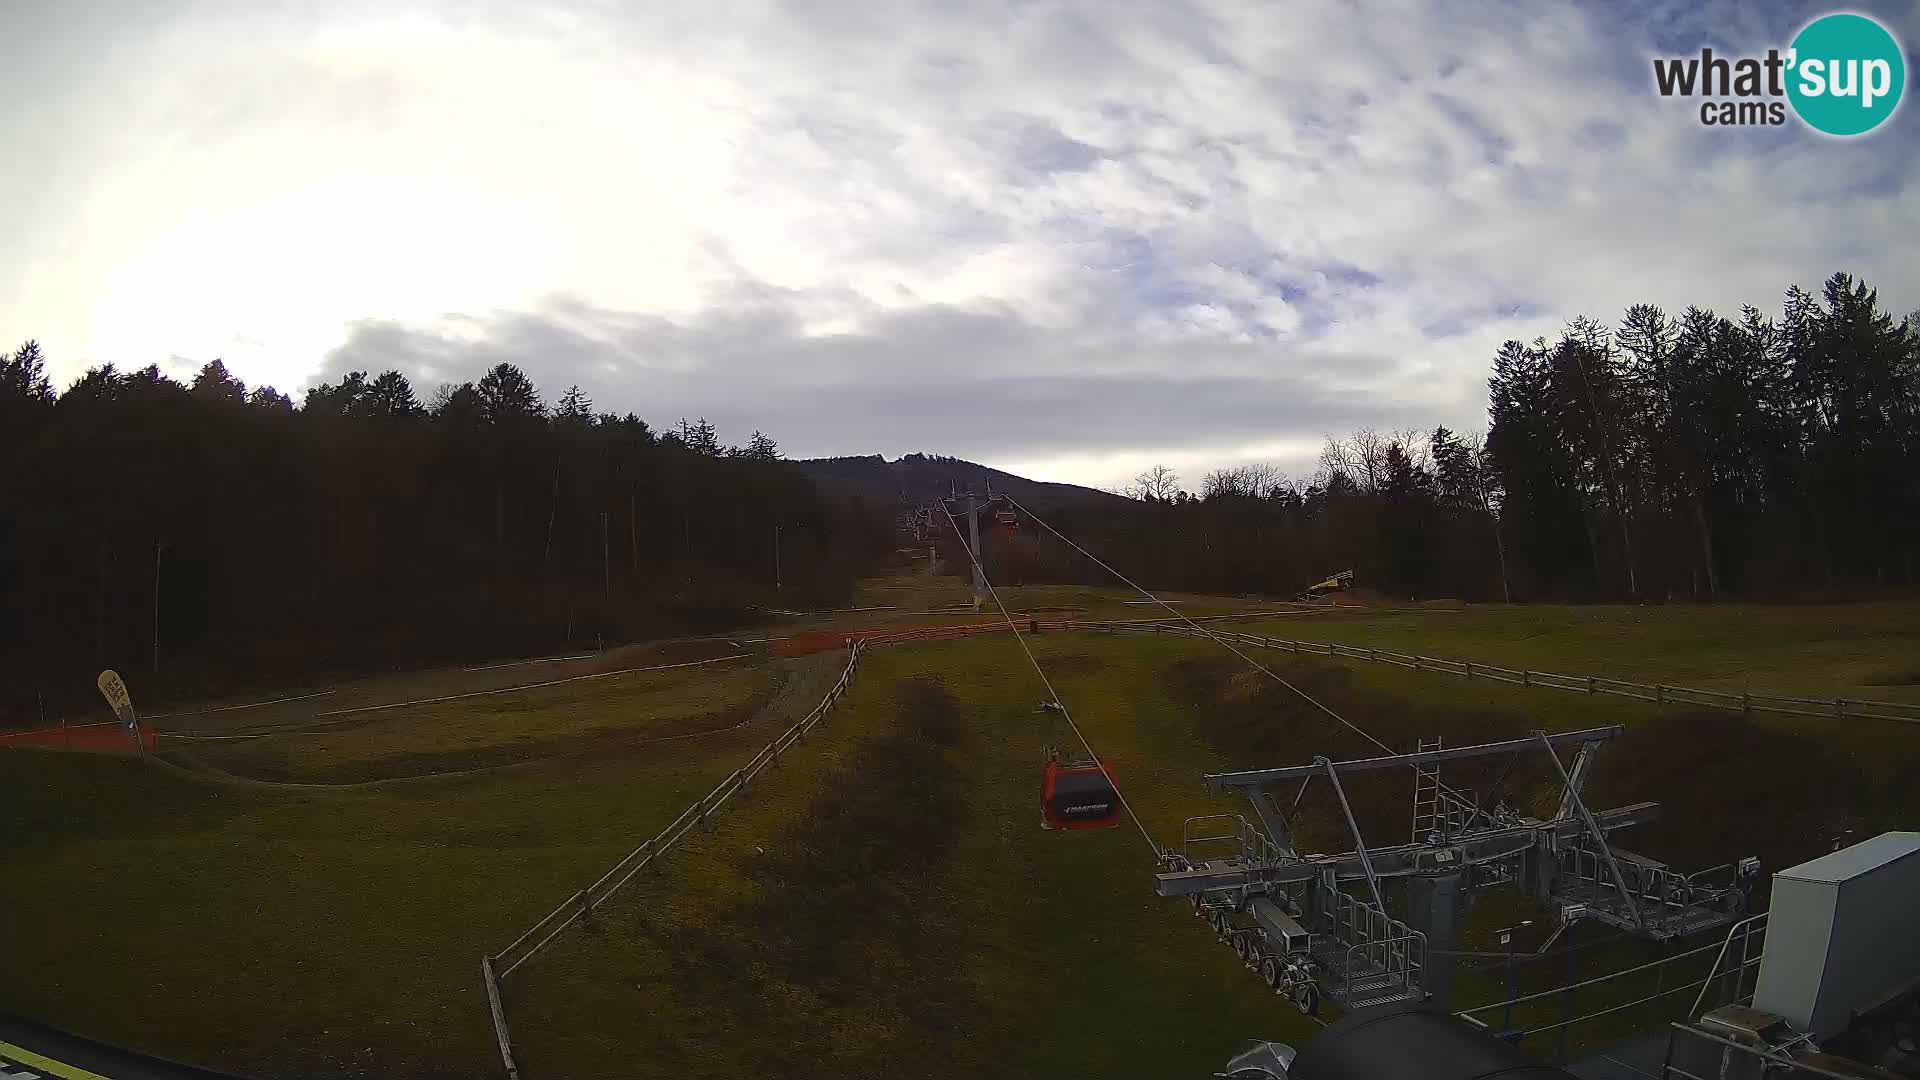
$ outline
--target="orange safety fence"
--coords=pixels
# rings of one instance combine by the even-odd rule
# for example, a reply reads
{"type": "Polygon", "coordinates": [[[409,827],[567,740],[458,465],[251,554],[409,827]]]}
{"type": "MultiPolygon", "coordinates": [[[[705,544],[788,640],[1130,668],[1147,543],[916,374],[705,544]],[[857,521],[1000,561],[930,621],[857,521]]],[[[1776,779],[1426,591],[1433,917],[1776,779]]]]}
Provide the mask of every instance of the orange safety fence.
{"type": "MultiPolygon", "coordinates": [[[[83,724],[15,732],[0,732],[0,747],[25,746],[65,748],[127,753],[133,752],[133,741],[118,721],[83,724]]],[[[143,728],[140,735],[145,750],[157,750],[159,732],[143,728]]]]}

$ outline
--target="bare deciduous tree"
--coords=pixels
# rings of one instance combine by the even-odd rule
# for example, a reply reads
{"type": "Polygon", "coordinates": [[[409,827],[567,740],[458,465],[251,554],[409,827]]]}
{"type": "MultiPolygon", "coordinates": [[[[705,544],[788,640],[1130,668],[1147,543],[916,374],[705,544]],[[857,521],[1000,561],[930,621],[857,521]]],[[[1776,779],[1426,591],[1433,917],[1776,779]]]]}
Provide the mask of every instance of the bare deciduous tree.
{"type": "Polygon", "coordinates": [[[1179,491],[1179,478],[1176,472],[1167,466],[1156,464],[1135,478],[1134,482],[1124,490],[1123,494],[1140,501],[1159,502],[1171,502],[1179,491]]]}

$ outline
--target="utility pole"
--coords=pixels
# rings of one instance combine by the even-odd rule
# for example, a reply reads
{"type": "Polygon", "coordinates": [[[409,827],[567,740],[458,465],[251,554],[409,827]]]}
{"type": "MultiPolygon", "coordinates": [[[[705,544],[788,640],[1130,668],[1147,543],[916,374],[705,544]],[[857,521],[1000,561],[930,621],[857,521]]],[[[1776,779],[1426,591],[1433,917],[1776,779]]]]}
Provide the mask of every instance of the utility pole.
{"type": "Polygon", "coordinates": [[[160,665],[160,618],[161,558],[164,544],[156,539],[154,570],[153,617],[152,669],[157,675],[160,665]]]}

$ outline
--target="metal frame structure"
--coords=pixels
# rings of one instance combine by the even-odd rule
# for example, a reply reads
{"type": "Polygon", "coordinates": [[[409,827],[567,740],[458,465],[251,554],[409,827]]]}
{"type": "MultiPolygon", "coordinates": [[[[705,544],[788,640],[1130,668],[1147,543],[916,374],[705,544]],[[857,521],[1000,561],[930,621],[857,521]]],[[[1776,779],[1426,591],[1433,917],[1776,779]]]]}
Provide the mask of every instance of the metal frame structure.
{"type": "Polygon", "coordinates": [[[1185,897],[1267,982],[1268,959],[1310,970],[1321,995],[1345,1008],[1432,997],[1450,1005],[1458,918],[1473,890],[1510,885],[1559,911],[1562,929],[1587,918],[1660,942],[1733,924],[1744,911],[1743,884],[1756,869],[1751,862],[1686,876],[1654,860],[1614,848],[1609,834],[1657,816],[1654,802],[1593,811],[1581,795],[1599,747],[1625,730],[1615,725],[1452,748],[1424,739],[1413,753],[1339,761],[1316,755],[1311,764],[1220,773],[1203,777],[1209,789],[1243,794],[1252,805],[1254,821],[1237,815],[1190,820],[1182,848],[1163,852],[1154,890],[1163,897],[1185,897]],[[1545,750],[1559,779],[1560,796],[1552,819],[1533,818],[1451,787],[1440,776],[1445,763],[1545,750]],[[1413,834],[1408,843],[1372,846],[1362,834],[1342,780],[1354,774],[1400,768],[1414,773],[1413,834]],[[1324,777],[1337,797],[1353,846],[1340,854],[1301,854],[1276,789],[1298,782],[1291,805],[1296,808],[1315,777],[1324,777]],[[1305,945],[1273,930],[1270,906],[1309,931],[1305,945]],[[1386,889],[1394,881],[1405,882],[1406,920],[1394,917],[1386,889]],[[1241,914],[1251,917],[1251,928],[1234,923],[1241,914]],[[1572,748],[1572,762],[1562,762],[1561,749],[1572,748]]]}

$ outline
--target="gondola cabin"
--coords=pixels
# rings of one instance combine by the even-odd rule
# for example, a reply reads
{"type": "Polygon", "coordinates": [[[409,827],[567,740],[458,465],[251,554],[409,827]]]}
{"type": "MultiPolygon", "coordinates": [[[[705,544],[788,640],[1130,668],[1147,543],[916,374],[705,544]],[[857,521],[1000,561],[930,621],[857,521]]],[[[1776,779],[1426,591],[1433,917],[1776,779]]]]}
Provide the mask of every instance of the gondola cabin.
{"type": "Polygon", "coordinates": [[[1104,766],[1096,759],[1063,763],[1056,755],[1047,762],[1043,777],[1042,795],[1043,827],[1049,830],[1083,830],[1118,826],[1121,807],[1118,793],[1104,766]]]}

